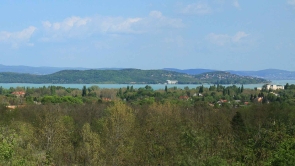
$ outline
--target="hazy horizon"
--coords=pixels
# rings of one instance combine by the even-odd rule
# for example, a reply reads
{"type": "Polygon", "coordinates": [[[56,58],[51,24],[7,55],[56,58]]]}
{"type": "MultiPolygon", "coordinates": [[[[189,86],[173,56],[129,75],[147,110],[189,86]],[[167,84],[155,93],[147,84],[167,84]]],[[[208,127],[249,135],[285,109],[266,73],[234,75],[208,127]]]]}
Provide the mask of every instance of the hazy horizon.
{"type": "MultiPolygon", "coordinates": [[[[254,71],[271,70],[282,70],[284,69],[272,68],[263,69],[253,70],[237,70],[233,69],[225,70],[216,69],[204,68],[177,68],[171,67],[161,68],[157,68],[143,69],[139,68],[121,67],[104,67],[98,68],[80,67],[74,67],[60,66],[54,67],[56,66],[37,66],[19,65],[8,65],[0,64],[0,66],[15,67],[25,67],[42,68],[68,68],[77,69],[81,68],[86,69],[131,69],[148,70],[156,70],[169,69],[186,70],[208,70],[225,71],[254,71]]],[[[283,70],[285,71],[289,71],[293,72],[294,71],[288,70],[283,70]]]]}

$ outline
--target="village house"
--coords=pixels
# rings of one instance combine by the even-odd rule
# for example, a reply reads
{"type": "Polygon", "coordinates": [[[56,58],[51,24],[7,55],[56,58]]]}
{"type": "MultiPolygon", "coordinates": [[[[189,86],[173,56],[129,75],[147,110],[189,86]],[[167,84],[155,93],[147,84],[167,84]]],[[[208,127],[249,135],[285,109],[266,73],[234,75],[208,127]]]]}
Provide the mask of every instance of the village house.
{"type": "Polygon", "coordinates": [[[16,91],[12,93],[14,95],[18,97],[24,97],[25,96],[25,92],[21,91],[16,91]]]}
{"type": "Polygon", "coordinates": [[[190,98],[187,96],[180,96],[179,99],[182,100],[188,100],[190,98]]]}

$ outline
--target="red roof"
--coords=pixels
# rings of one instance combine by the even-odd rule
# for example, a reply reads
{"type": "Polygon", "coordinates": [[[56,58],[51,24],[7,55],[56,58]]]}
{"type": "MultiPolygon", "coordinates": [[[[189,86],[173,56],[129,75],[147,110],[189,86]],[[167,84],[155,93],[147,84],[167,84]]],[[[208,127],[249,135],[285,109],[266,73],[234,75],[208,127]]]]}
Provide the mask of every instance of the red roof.
{"type": "Polygon", "coordinates": [[[25,92],[21,91],[16,91],[11,94],[18,95],[25,95],[25,92]]]}

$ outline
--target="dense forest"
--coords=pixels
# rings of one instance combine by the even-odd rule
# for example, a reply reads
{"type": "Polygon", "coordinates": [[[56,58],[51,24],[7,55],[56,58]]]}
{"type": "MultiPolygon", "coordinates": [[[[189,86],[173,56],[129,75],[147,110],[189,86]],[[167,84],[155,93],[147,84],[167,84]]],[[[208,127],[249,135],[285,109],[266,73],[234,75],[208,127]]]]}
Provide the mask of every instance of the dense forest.
{"type": "Polygon", "coordinates": [[[123,165],[231,165],[295,165],[295,85],[286,84],[284,90],[269,90],[264,88],[260,91],[253,89],[244,89],[244,87],[215,85],[206,88],[202,86],[180,89],[163,86],[163,90],[154,90],[148,85],[143,88],[136,89],[131,86],[119,89],[102,89],[97,86],[85,87],[78,89],[53,86],[37,88],[21,87],[7,89],[0,87],[0,165],[123,165]]]}
{"type": "Polygon", "coordinates": [[[160,70],[150,70],[128,69],[124,69],[120,70],[66,70],[57,72],[52,74],[44,75],[23,74],[19,73],[14,73],[6,72],[0,73],[0,82],[5,83],[42,83],[65,84],[69,83],[78,84],[97,84],[102,83],[107,84],[128,84],[132,83],[141,84],[161,84],[166,83],[167,80],[177,80],[179,84],[199,84],[203,83],[230,84],[246,84],[267,83],[268,81],[264,79],[254,77],[233,75],[227,72],[213,72],[196,75],[191,75],[172,71],[160,70]]]}

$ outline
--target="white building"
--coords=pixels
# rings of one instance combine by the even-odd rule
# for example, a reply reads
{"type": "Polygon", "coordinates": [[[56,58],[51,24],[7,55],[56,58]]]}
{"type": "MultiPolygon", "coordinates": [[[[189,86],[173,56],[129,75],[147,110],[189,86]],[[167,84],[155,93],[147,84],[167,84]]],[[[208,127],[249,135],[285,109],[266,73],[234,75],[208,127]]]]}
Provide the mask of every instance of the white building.
{"type": "Polygon", "coordinates": [[[284,89],[284,86],[280,85],[273,85],[267,84],[266,87],[267,90],[271,89],[272,90],[284,89]]]}
{"type": "Polygon", "coordinates": [[[167,84],[177,84],[179,82],[176,80],[167,80],[167,84]]]}

